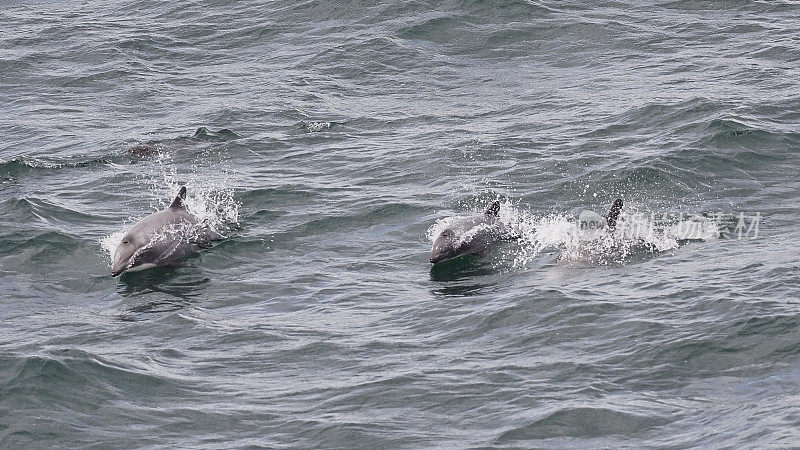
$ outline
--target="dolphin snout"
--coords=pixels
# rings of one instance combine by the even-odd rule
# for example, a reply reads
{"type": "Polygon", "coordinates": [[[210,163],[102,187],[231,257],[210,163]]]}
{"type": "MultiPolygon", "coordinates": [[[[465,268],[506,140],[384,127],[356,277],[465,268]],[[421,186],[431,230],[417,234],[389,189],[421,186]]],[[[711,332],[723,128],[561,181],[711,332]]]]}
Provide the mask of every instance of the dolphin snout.
{"type": "Polygon", "coordinates": [[[460,254],[453,252],[443,252],[437,253],[431,255],[429,261],[434,264],[444,261],[457,257],[460,254]]]}
{"type": "Polygon", "coordinates": [[[129,267],[131,262],[132,256],[124,259],[121,258],[117,252],[114,259],[112,265],[111,276],[115,277],[121,274],[126,271],[129,267]]]}
{"type": "Polygon", "coordinates": [[[430,257],[429,258],[430,262],[435,264],[442,261],[447,258],[446,257],[446,252],[442,251],[442,249],[435,246],[434,247],[431,251],[430,257]]]}
{"type": "Polygon", "coordinates": [[[435,245],[434,246],[431,251],[430,257],[429,259],[431,263],[435,264],[446,260],[451,259],[459,255],[459,247],[454,247],[452,243],[448,242],[447,243],[435,245]]]}
{"type": "Polygon", "coordinates": [[[115,277],[119,275],[127,270],[129,265],[129,259],[121,263],[117,263],[113,264],[111,272],[111,277],[115,277]]]}

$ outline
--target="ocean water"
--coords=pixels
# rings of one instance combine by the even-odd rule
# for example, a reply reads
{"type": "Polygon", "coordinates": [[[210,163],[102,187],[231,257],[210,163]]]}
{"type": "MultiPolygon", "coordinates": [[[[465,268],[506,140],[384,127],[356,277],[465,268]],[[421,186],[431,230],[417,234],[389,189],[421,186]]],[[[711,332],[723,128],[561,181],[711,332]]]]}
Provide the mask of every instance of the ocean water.
{"type": "Polygon", "coordinates": [[[321,2],[280,0],[269,2],[1,2],[0,30],[0,447],[199,447],[446,448],[483,447],[787,447],[800,445],[800,180],[800,4],[786,1],[573,1],[321,2]],[[169,203],[181,184],[188,187],[190,209],[223,229],[225,236],[178,268],[158,268],[111,278],[110,255],[123,232],[139,219],[169,203]],[[502,201],[500,216],[518,235],[483,255],[430,266],[430,239],[449,217],[481,212],[492,199],[502,201]],[[580,216],[604,213],[618,196],[626,202],[621,221],[628,231],[608,239],[582,239],[580,216]]]}

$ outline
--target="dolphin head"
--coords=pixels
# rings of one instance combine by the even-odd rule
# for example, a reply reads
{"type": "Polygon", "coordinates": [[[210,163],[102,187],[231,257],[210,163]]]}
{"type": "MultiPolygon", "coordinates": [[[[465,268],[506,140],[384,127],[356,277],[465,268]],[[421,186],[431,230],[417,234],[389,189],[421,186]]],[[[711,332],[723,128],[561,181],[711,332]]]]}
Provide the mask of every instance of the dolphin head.
{"type": "Polygon", "coordinates": [[[111,275],[115,277],[136,265],[136,255],[138,250],[147,244],[135,233],[129,232],[123,237],[114,254],[111,275]]]}
{"type": "Polygon", "coordinates": [[[438,235],[433,244],[430,256],[430,262],[435,264],[442,261],[454,258],[461,255],[463,245],[457,237],[453,229],[449,228],[446,228],[438,235]]]}
{"type": "MultiPolygon", "coordinates": [[[[180,258],[193,251],[199,244],[195,242],[197,231],[194,227],[198,220],[189,211],[185,203],[187,187],[182,186],[171,204],[165,209],[145,217],[135,224],[124,236],[114,252],[111,275],[116,276],[128,271],[136,271],[165,264],[180,258]],[[190,231],[195,233],[188,235],[190,231]]],[[[205,233],[203,239],[213,239],[213,235],[205,233]]]]}

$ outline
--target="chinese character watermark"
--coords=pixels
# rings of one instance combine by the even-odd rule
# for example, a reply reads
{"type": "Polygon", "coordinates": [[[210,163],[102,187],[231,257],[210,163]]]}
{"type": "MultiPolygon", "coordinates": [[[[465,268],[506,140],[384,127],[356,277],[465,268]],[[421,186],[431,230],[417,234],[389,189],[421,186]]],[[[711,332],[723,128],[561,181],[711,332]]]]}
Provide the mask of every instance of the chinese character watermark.
{"type": "Polygon", "coordinates": [[[627,239],[647,239],[653,237],[668,237],[682,241],[703,240],[722,238],[735,238],[739,240],[750,240],[758,238],[761,215],[760,211],[750,215],[741,212],[737,215],[721,213],[708,213],[691,215],[672,213],[660,214],[652,213],[648,215],[641,213],[635,213],[622,217],[615,227],[606,226],[606,218],[592,211],[584,211],[578,216],[575,230],[577,238],[581,240],[591,240],[611,233],[618,238],[627,239]]]}
{"type": "Polygon", "coordinates": [[[754,239],[758,237],[760,220],[761,218],[760,212],[756,212],[755,215],[747,217],[742,211],[739,215],[738,221],[734,231],[737,235],[738,240],[749,237],[752,231],[752,237],[749,239],[754,239]],[[749,225],[746,223],[749,218],[749,225]]]}

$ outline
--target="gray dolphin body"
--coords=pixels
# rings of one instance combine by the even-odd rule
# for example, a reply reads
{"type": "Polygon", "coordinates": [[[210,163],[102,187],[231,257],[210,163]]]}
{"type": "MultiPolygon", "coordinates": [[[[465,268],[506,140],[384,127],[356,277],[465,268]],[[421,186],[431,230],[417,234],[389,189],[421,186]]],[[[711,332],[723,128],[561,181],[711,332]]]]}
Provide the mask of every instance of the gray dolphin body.
{"type": "Polygon", "coordinates": [[[168,266],[182,258],[198,251],[210,241],[219,238],[219,234],[200,222],[198,218],[189,212],[184,202],[186,195],[186,187],[184,186],[169,206],[140,220],[126,233],[114,254],[111,275],[115,277],[126,271],[136,271],[158,266],[168,266]]]}
{"type": "Polygon", "coordinates": [[[469,254],[475,255],[485,253],[495,242],[508,237],[508,231],[499,219],[498,215],[500,206],[499,202],[494,201],[483,214],[466,217],[456,218],[443,229],[439,233],[434,240],[430,256],[430,262],[434,264],[469,254]]]}

